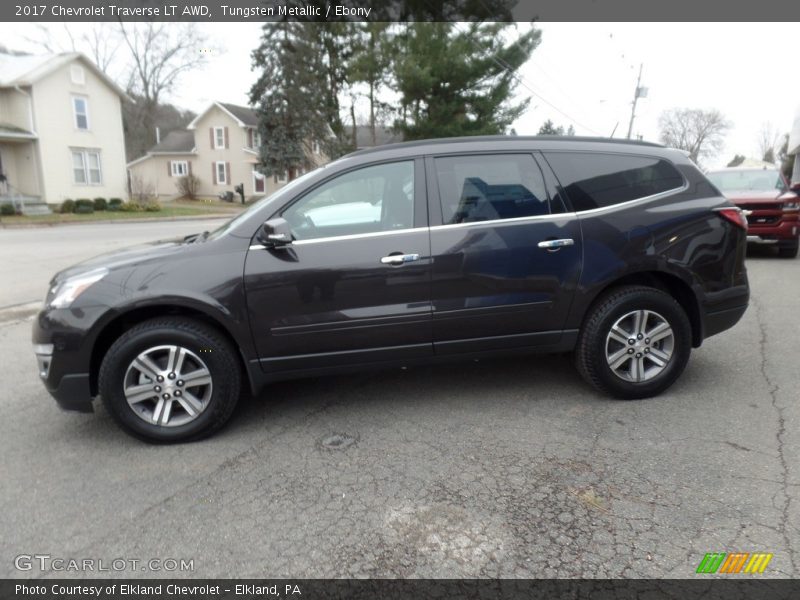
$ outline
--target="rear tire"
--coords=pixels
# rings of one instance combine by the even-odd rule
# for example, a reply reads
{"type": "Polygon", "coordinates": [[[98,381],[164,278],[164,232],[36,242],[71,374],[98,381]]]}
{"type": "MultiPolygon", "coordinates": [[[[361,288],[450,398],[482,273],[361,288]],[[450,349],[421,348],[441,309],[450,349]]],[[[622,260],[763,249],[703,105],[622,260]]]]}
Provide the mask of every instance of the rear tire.
{"type": "Polygon", "coordinates": [[[780,258],[789,258],[789,259],[797,257],[798,253],[798,249],[800,246],[800,240],[793,240],[795,241],[791,244],[779,247],[778,251],[780,258]]]}
{"type": "Polygon", "coordinates": [[[584,379],[597,390],[616,398],[628,400],[645,398],[657,395],[671,386],[684,370],[691,352],[691,325],[685,312],[678,302],[665,292],[646,286],[625,286],[612,289],[597,300],[587,316],[580,333],[575,352],[576,367],[584,379]]]}
{"type": "Polygon", "coordinates": [[[129,329],[107,351],[100,368],[98,382],[99,391],[105,406],[118,425],[128,433],[145,441],[165,443],[197,440],[215,432],[229,420],[239,399],[241,382],[241,370],[235,349],[218,331],[198,321],[181,317],[165,317],[146,321],[129,329]]]}

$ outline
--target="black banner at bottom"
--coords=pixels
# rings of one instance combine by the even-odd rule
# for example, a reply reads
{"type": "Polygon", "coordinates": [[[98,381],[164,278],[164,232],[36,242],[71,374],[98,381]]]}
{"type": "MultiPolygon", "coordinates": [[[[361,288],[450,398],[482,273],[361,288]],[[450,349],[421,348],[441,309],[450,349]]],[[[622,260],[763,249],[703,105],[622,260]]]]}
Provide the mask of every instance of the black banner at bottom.
{"type": "Polygon", "coordinates": [[[34,580],[12,579],[0,580],[0,600],[15,600],[207,600],[270,600],[419,599],[542,600],[556,599],[685,600],[697,598],[727,600],[768,598],[772,600],[800,598],[800,579],[732,579],[652,580],[643,579],[627,580],[395,580],[299,579],[295,580],[173,579],[134,580],[130,579],[46,579],[34,580]]]}

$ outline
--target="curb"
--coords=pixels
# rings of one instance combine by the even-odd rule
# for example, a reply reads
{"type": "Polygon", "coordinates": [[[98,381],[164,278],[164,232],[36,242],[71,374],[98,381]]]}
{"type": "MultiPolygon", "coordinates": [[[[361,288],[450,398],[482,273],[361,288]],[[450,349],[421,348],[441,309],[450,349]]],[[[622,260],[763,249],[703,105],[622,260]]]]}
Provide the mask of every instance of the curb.
{"type": "Polygon", "coordinates": [[[154,218],[140,218],[105,220],[81,221],[71,221],[44,223],[29,223],[7,224],[0,221],[0,228],[5,229],[23,229],[53,227],[68,225],[107,224],[146,223],[202,220],[227,219],[234,217],[237,213],[225,214],[214,213],[207,215],[179,216],[174,217],[154,218]]]}
{"type": "Polygon", "coordinates": [[[0,325],[9,322],[22,320],[32,316],[39,312],[43,306],[43,302],[39,301],[33,302],[23,303],[0,308],[0,325]]]}

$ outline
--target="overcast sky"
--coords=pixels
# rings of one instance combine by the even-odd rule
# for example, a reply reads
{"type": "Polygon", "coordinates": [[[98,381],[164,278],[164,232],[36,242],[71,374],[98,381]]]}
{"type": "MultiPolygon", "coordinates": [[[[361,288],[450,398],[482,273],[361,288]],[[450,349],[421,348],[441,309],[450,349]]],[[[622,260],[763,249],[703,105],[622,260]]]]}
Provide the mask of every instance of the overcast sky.
{"type": "MultiPolygon", "coordinates": [[[[546,118],[558,125],[574,125],[577,134],[609,136],[616,127],[615,137],[624,137],[627,133],[632,99],[640,63],[644,65],[641,84],[649,89],[647,98],[639,100],[633,133],[649,140],[658,140],[658,115],[672,107],[718,108],[733,124],[722,153],[707,166],[723,165],[737,153],[755,157],[758,152],[758,132],[767,121],[781,132],[788,132],[800,103],[800,81],[790,66],[797,63],[797,23],[545,23],[536,25],[542,32],[542,42],[519,73],[522,81],[517,93],[521,97],[531,97],[530,109],[513,125],[519,134],[535,134],[546,118]]],[[[198,112],[213,100],[247,104],[247,92],[256,77],[250,68],[250,53],[259,43],[260,25],[252,23],[200,24],[213,45],[223,50],[211,53],[206,67],[184,77],[169,101],[198,112]]],[[[34,25],[1,23],[0,40],[12,49],[35,50],[27,39],[39,35],[34,25]]],[[[51,38],[64,38],[63,24],[47,24],[51,38]]],[[[519,23],[520,30],[531,26],[519,23]]],[[[70,25],[80,30],[81,24],[70,25]]]]}

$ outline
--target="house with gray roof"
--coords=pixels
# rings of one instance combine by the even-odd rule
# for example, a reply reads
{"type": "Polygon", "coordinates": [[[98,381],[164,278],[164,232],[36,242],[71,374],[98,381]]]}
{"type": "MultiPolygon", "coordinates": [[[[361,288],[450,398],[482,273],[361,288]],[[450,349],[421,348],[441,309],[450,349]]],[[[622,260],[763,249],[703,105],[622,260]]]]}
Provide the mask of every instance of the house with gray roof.
{"type": "Polygon", "coordinates": [[[77,52],[55,54],[29,55],[0,52],[0,203],[10,203],[27,214],[48,211],[46,203],[57,204],[68,198],[125,197],[127,188],[121,102],[127,95],[88,58],[77,52]]]}
{"type": "MultiPolygon", "coordinates": [[[[198,196],[215,197],[234,191],[235,186],[243,184],[245,197],[269,194],[286,183],[286,179],[278,176],[266,177],[258,171],[260,140],[257,115],[252,108],[214,101],[192,121],[185,130],[172,131],[144,155],[128,164],[129,178],[133,189],[151,190],[162,199],[179,196],[178,183],[180,178],[190,174],[196,176],[199,182],[198,196]]],[[[322,164],[328,161],[317,143],[310,143],[308,149],[310,160],[316,164],[322,164]]]]}

